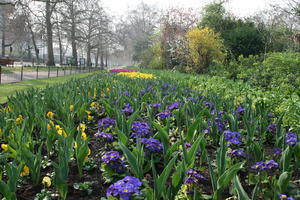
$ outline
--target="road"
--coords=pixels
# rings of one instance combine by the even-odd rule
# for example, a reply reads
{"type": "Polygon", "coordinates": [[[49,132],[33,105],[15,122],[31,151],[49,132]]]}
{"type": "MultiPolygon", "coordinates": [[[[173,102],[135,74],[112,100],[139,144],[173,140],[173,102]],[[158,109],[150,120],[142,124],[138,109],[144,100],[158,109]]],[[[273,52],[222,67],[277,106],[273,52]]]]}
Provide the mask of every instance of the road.
{"type": "MultiPolygon", "coordinates": [[[[20,82],[21,81],[21,72],[14,72],[12,73],[6,74],[2,74],[1,77],[1,84],[10,83],[20,82]]],[[[37,76],[37,72],[33,71],[31,72],[23,72],[23,78],[22,80],[26,80],[43,79],[48,78],[48,71],[39,71],[37,76]]],[[[74,74],[89,72],[88,68],[87,70],[72,70],[58,71],[58,73],[57,75],[57,71],[50,71],[49,76],[50,77],[54,77],[67,75],[74,74]]]]}

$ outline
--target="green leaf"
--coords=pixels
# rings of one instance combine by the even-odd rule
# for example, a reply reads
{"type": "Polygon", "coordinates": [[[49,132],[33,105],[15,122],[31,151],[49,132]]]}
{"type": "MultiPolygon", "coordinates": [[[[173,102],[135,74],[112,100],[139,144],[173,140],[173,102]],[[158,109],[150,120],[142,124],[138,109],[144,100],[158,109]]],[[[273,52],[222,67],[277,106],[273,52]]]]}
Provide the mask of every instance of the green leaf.
{"type": "Polygon", "coordinates": [[[289,184],[290,178],[290,174],[287,172],[283,172],[280,176],[278,180],[277,185],[281,194],[284,194],[285,193],[287,188],[289,184]]]}
{"type": "Polygon", "coordinates": [[[121,149],[126,157],[128,162],[129,162],[131,168],[136,177],[140,178],[140,179],[142,178],[139,172],[139,166],[137,164],[137,158],[126,146],[121,143],[119,143],[119,145],[121,149]]]}
{"type": "Polygon", "coordinates": [[[250,199],[244,189],[241,184],[238,176],[236,175],[235,174],[234,183],[235,189],[236,189],[240,200],[250,200],[250,199]]]}

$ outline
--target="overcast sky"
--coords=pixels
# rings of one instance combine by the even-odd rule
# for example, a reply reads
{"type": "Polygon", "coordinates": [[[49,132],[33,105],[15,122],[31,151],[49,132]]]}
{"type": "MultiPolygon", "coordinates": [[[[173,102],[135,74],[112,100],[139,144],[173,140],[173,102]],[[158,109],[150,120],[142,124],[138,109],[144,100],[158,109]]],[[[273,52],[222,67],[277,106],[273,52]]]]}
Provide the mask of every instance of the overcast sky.
{"type": "MultiPolygon", "coordinates": [[[[205,5],[214,0],[102,0],[102,2],[106,8],[110,10],[112,15],[117,16],[124,14],[128,8],[134,8],[138,3],[144,2],[151,5],[155,5],[159,8],[165,8],[177,6],[189,8],[193,8],[199,10],[205,5]]],[[[233,13],[241,17],[246,17],[264,9],[269,7],[270,3],[275,3],[273,2],[279,0],[229,0],[229,3],[226,3],[226,7],[233,13]]],[[[281,0],[281,2],[283,1],[285,0],[281,0]]]]}

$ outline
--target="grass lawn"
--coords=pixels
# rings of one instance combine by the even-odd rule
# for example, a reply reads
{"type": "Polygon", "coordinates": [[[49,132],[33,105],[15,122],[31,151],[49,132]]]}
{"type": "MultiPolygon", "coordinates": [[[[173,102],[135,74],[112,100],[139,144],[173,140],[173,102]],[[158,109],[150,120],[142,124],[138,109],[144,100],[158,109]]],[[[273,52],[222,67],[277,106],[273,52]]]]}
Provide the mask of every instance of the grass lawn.
{"type": "Polygon", "coordinates": [[[90,73],[86,73],[70,75],[52,78],[46,79],[31,80],[19,82],[17,83],[8,84],[4,84],[0,85],[0,103],[5,103],[7,99],[8,96],[14,95],[16,91],[19,91],[29,89],[33,87],[38,88],[42,88],[48,85],[52,85],[66,82],[71,80],[75,78],[77,79],[80,78],[84,78],[88,76],[93,75],[100,72],[92,72],[90,73]]]}
{"type": "MultiPolygon", "coordinates": [[[[20,66],[16,66],[12,67],[2,67],[2,73],[5,74],[17,72],[21,72],[22,67],[20,66]]],[[[52,66],[54,67],[50,67],[50,71],[56,71],[58,67],[60,71],[65,69],[66,70],[75,70],[76,68],[79,69],[79,67],[75,67],[65,66],[60,67],[52,66]]],[[[37,71],[37,67],[35,66],[24,66],[23,69],[24,72],[35,72],[37,71]]],[[[49,69],[49,67],[43,66],[39,66],[38,69],[38,71],[48,71],[49,69]]]]}

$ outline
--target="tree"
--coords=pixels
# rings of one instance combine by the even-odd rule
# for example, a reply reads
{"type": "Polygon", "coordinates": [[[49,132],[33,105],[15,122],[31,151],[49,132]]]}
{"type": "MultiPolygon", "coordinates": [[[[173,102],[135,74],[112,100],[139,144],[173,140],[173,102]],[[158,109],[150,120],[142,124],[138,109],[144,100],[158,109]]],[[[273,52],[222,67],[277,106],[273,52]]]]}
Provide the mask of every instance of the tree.
{"type": "Polygon", "coordinates": [[[215,33],[212,29],[206,27],[201,29],[198,28],[190,29],[186,35],[187,41],[187,46],[189,51],[189,55],[188,55],[191,61],[191,66],[192,70],[197,72],[198,73],[204,72],[205,68],[206,70],[215,58],[217,60],[222,60],[224,59],[224,55],[223,50],[224,50],[224,46],[220,38],[219,34],[215,33]]]}
{"type": "Polygon", "coordinates": [[[263,33],[259,31],[259,30],[255,23],[254,23],[249,20],[245,20],[237,19],[226,12],[224,5],[224,1],[210,3],[204,8],[201,21],[198,26],[201,27],[208,27],[219,33],[221,37],[224,41],[225,46],[234,58],[238,58],[238,56],[243,55],[245,56],[258,54],[262,52],[264,48],[263,33]]]}

